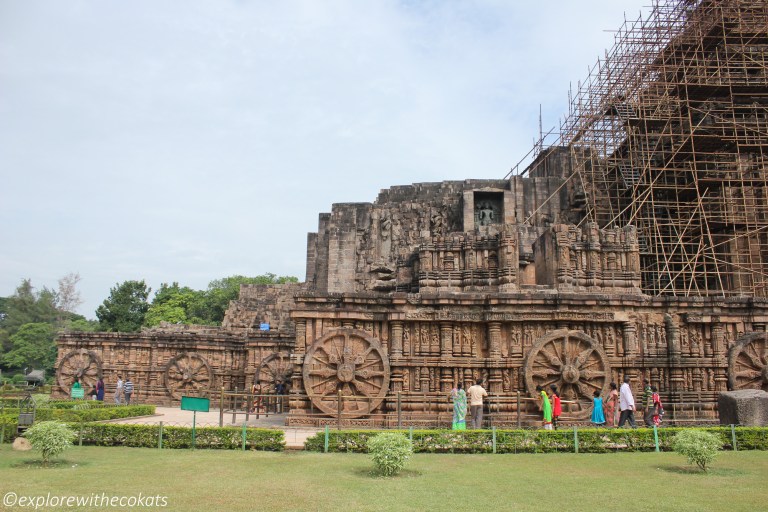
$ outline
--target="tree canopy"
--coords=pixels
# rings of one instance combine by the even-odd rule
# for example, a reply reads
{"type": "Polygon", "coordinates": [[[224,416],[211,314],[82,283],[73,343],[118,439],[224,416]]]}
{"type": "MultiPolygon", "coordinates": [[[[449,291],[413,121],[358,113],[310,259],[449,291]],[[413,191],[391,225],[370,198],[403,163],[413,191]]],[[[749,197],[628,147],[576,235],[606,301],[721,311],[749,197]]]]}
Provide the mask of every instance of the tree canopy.
{"type": "Polygon", "coordinates": [[[139,331],[144,321],[149,305],[147,300],[151,290],[144,281],[129,280],[118,284],[110,290],[110,296],[96,309],[96,315],[101,325],[102,330],[113,331],[132,332],[139,331]]]}

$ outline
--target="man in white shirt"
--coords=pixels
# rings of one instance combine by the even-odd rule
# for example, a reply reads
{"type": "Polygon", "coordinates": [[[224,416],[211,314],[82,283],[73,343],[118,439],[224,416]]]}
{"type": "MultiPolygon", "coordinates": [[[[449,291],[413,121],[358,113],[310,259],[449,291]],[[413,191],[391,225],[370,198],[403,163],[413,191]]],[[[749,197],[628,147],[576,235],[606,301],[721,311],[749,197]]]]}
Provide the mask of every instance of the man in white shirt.
{"type": "Polygon", "coordinates": [[[621,410],[618,427],[622,427],[628,419],[632,428],[636,428],[636,423],[634,417],[635,404],[632,392],[629,384],[630,380],[630,376],[625,376],[624,381],[620,389],[620,412],[621,410]]]}
{"type": "Polygon", "coordinates": [[[483,410],[483,397],[489,396],[486,391],[482,386],[483,380],[482,378],[477,380],[475,385],[472,386],[466,391],[470,402],[470,411],[472,428],[477,429],[482,428],[483,410]]]}

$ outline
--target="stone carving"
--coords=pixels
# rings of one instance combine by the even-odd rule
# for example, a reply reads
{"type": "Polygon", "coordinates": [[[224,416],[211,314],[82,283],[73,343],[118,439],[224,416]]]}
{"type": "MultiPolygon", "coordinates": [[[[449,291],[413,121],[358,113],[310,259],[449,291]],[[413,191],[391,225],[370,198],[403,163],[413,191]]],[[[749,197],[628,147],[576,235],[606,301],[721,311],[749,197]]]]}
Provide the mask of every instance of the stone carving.
{"type": "Polygon", "coordinates": [[[763,332],[749,334],[739,339],[731,348],[729,354],[729,380],[730,388],[734,390],[743,389],[762,389],[768,391],[768,334],[763,332]]]}
{"type": "Polygon", "coordinates": [[[183,394],[193,396],[209,392],[213,386],[213,372],[207,360],[200,354],[193,352],[184,352],[172,358],[165,367],[164,376],[164,385],[169,395],[175,399],[180,400],[183,394]]]}
{"type": "Polygon", "coordinates": [[[286,386],[286,394],[290,390],[291,378],[293,370],[293,366],[290,360],[290,354],[286,352],[280,352],[270,355],[262,360],[259,366],[256,379],[262,383],[262,390],[266,392],[274,392],[277,381],[282,381],[286,386]]]}
{"type": "Polygon", "coordinates": [[[389,361],[379,342],[362,331],[342,328],[326,334],[310,346],[304,359],[303,370],[304,389],[315,407],[328,414],[336,414],[339,408],[338,391],[344,396],[341,406],[345,416],[353,418],[369,414],[381,404],[389,389],[390,373],[389,361]]]}
{"type": "Polygon", "coordinates": [[[541,385],[547,387],[553,383],[557,386],[564,400],[575,401],[569,412],[574,415],[583,418],[590,414],[593,392],[598,390],[606,394],[610,380],[611,370],[607,356],[601,347],[591,338],[582,332],[563,329],[549,334],[535,343],[525,358],[525,377],[526,387],[531,396],[536,396],[536,386],[541,385]]]}
{"type": "Polygon", "coordinates": [[[93,351],[81,348],[69,352],[59,361],[57,376],[57,384],[62,388],[68,392],[76,379],[78,379],[86,393],[97,381],[102,375],[102,362],[98,355],[93,351]]]}

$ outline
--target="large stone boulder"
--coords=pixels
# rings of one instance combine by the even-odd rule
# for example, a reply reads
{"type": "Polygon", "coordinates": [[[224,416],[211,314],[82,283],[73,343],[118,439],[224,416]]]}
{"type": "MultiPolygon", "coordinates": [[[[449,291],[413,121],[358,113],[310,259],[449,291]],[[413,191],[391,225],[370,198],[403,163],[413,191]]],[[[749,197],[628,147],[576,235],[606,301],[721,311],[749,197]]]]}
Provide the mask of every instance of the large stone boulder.
{"type": "Polygon", "coordinates": [[[12,449],[18,451],[28,451],[32,449],[30,442],[25,438],[21,437],[17,437],[14,441],[12,445],[12,449]]]}
{"type": "Polygon", "coordinates": [[[720,424],[725,425],[733,424],[747,426],[768,426],[768,392],[754,389],[745,389],[720,393],[718,399],[718,405],[720,424]]]}

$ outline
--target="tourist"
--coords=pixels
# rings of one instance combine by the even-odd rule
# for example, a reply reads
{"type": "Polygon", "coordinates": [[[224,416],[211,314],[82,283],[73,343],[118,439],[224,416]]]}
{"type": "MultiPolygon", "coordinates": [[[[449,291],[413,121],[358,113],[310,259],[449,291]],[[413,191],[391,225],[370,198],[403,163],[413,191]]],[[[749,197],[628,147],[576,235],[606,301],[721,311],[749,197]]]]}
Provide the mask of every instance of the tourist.
{"type": "Polygon", "coordinates": [[[597,426],[605,425],[606,421],[603,409],[603,401],[600,395],[600,391],[596,390],[593,394],[593,410],[591,416],[591,422],[597,426]]]}
{"type": "Polygon", "coordinates": [[[554,430],[557,430],[558,426],[558,419],[562,413],[561,400],[555,384],[550,384],[550,396],[552,399],[552,425],[554,430]]]}
{"type": "Polygon", "coordinates": [[[664,412],[663,408],[658,391],[656,387],[652,387],[652,409],[653,413],[652,418],[653,425],[657,427],[660,425],[664,412]]]}
{"type": "Polygon", "coordinates": [[[469,396],[470,404],[470,411],[472,418],[472,429],[479,429],[482,427],[483,413],[483,398],[489,395],[482,386],[483,382],[482,377],[476,381],[476,384],[470,387],[467,391],[467,395],[469,396]]]}
{"type": "Polygon", "coordinates": [[[652,392],[653,394],[652,387],[648,381],[643,380],[643,397],[642,401],[643,411],[643,419],[646,426],[651,426],[652,422],[653,411],[652,392]]]}
{"type": "Polygon", "coordinates": [[[84,399],[84,391],[78,377],[76,378],[74,383],[71,389],[71,398],[76,399],[84,399]]]}
{"type": "Polygon", "coordinates": [[[553,430],[552,421],[552,407],[547,393],[541,385],[537,385],[536,390],[539,394],[539,397],[541,401],[540,405],[540,409],[543,415],[543,426],[545,430],[553,430]]]}
{"type": "Polygon", "coordinates": [[[467,409],[467,398],[466,393],[463,389],[463,384],[459,382],[451,392],[450,398],[453,403],[453,415],[452,430],[466,430],[466,424],[465,420],[467,409]]]}
{"type": "Polygon", "coordinates": [[[260,381],[254,381],[251,388],[251,393],[253,402],[252,406],[251,413],[255,413],[260,410],[262,402],[262,389],[260,381]]]}
{"type": "Polygon", "coordinates": [[[96,387],[97,391],[96,400],[101,401],[103,402],[105,393],[105,384],[103,378],[100,377],[96,383],[96,387]]]}
{"type": "Polygon", "coordinates": [[[121,403],[123,391],[123,383],[122,376],[118,376],[114,398],[115,403],[119,405],[121,403]]]}
{"type": "Polygon", "coordinates": [[[618,424],[618,410],[619,394],[617,386],[615,382],[610,382],[610,390],[608,398],[604,401],[605,414],[607,426],[614,427],[618,424]]]}
{"type": "Polygon", "coordinates": [[[632,392],[629,384],[630,380],[630,376],[625,376],[623,384],[621,386],[619,395],[620,415],[618,427],[622,427],[627,420],[628,420],[632,428],[636,428],[636,424],[634,416],[635,404],[632,392]]]}
{"type": "Polygon", "coordinates": [[[93,384],[92,387],[91,391],[89,393],[90,398],[91,396],[91,400],[94,400],[94,402],[97,398],[98,393],[96,384],[93,384]]]}
{"type": "Polygon", "coordinates": [[[130,405],[132,395],[134,391],[134,386],[129,376],[128,376],[125,381],[123,385],[123,391],[126,405],[130,405]]]}
{"type": "Polygon", "coordinates": [[[282,379],[277,379],[275,387],[275,392],[277,396],[278,394],[277,401],[277,411],[275,412],[282,413],[283,411],[283,400],[286,393],[286,386],[282,379]]]}

